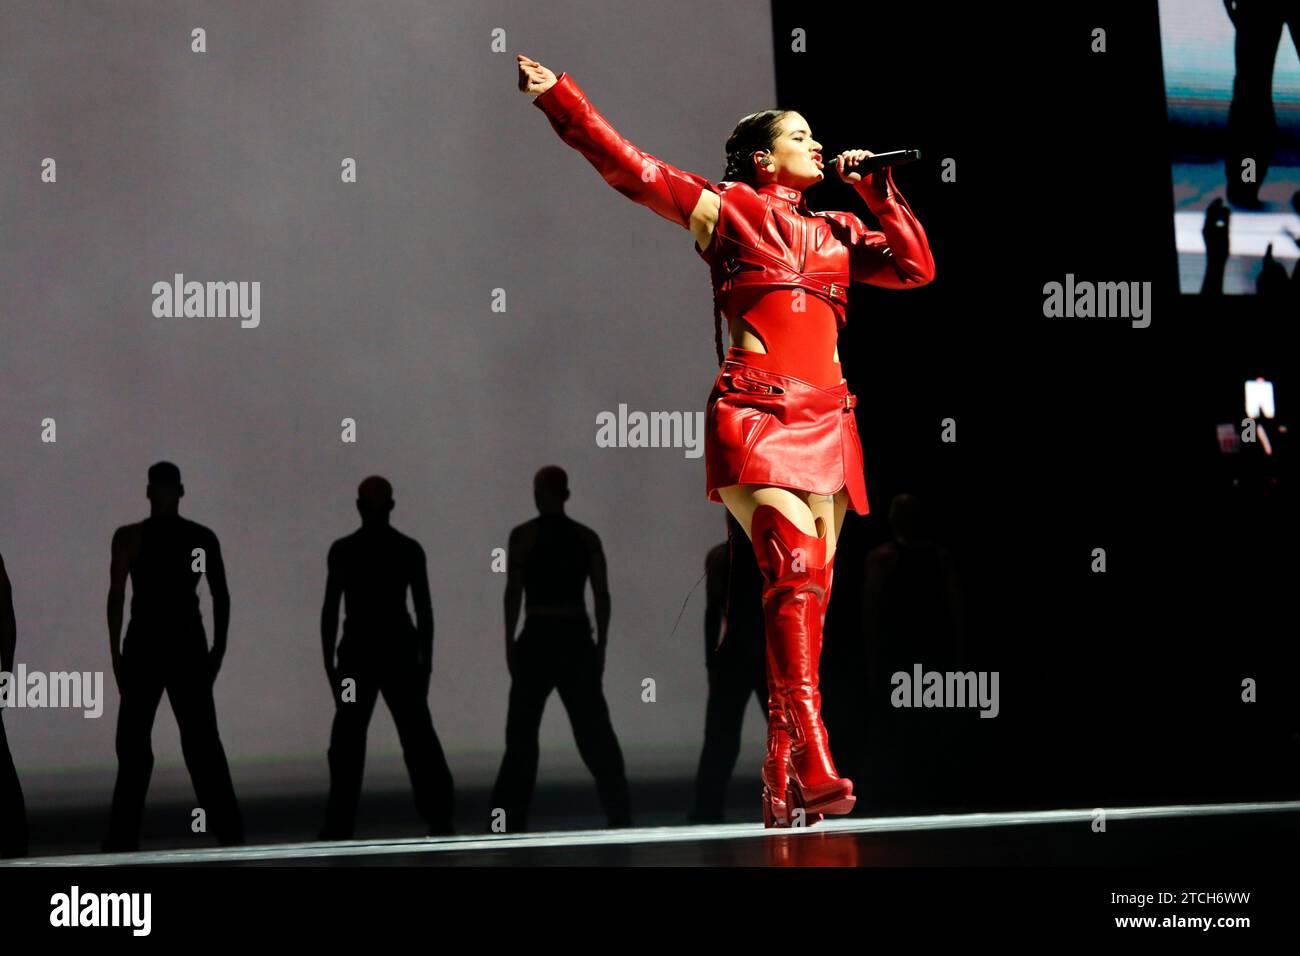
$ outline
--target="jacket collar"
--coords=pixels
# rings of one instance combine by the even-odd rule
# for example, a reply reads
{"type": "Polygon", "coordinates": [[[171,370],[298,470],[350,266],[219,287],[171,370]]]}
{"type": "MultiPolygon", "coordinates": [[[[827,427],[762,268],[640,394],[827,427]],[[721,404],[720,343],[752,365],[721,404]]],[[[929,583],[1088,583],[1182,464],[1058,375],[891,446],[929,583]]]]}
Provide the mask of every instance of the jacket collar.
{"type": "Polygon", "coordinates": [[[756,191],[763,196],[780,201],[792,208],[808,212],[806,201],[803,191],[776,183],[769,183],[758,187],[756,191]]]}

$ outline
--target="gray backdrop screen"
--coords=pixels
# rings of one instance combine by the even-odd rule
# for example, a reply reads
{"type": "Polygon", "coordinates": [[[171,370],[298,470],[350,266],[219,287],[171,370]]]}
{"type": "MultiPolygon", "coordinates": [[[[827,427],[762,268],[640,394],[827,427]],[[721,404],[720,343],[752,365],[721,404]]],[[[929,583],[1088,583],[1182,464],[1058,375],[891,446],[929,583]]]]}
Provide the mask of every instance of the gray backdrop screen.
{"type": "MultiPolygon", "coordinates": [[[[770,11],[764,1],[711,4],[708,20],[726,29],[684,29],[700,12],[697,3],[340,2],[86,3],[6,2],[0,41],[4,315],[0,373],[0,425],[4,434],[0,544],[14,588],[20,660],[30,670],[103,672],[104,710],[97,720],[72,709],[7,709],[8,739],[30,800],[108,802],[119,697],[111,674],[105,610],[113,529],[147,516],[146,468],[157,459],[178,463],[187,490],[180,511],[220,536],[233,601],[228,655],[215,689],[221,732],[239,790],[325,789],[332,704],[317,636],[328,545],[356,528],[355,487],[366,474],[384,474],[395,487],[394,525],[425,546],[437,628],[430,707],[457,783],[490,782],[502,755],[509,679],[503,655],[503,575],[492,566],[512,527],[534,516],[532,474],[552,462],[570,473],[569,514],[603,536],[614,613],[604,687],[631,777],[692,772],[704,726],[703,585],[694,592],[674,636],[669,634],[711,546],[725,539],[724,508],[705,499],[703,459],[686,447],[598,448],[596,417],[605,410],[702,412],[715,371],[710,280],[688,233],[613,191],[516,87],[515,52],[572,75],[620,132],[649,153],[715,181],[722,175],[724,140],[740,116],[775,105],[770,11]],[[260,283],[259,324],[245,328],[238,316],[156,317],[154,285],[184,281],[260,283]],[[356,420],[356,442],[342,441],[344,418],[356,420]],[[192,51],[194,29],[203,29],[207,52],[192,51]],[[342,181],[346,161],[356,161],[357,182],[342,181]],[[642,700],[645,680],[655,681],[655,702],[642,700]]],[[[559,697],[552,696],[542,728],[542,778],[584,773],[559,697]]],[[[156,787],[188,788],[175,724],[165,699],[154,732],[156,787]]],[[[381,705],[371,728],[367,783],[404,774],[392,721],[381,705]]],[[[764,731],[753,708],[739,768],[757,770],[764,731]]],[[[212,605],[204,582],[199,589],[210,638],[212,605]]]]}

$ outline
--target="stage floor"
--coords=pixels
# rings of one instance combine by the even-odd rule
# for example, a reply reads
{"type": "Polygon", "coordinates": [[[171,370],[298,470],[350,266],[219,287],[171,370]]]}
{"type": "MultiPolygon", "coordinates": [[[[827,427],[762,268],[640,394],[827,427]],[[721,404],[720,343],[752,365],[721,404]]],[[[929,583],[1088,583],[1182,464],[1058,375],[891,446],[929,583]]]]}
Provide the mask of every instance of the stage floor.
{"type": "Polygon", "coordinates": [[[542,832],[535,833],[254,845],[230,848],[174,849],[118,854],[69,854],[0,862],[5,867],[154,866],[360,866],[906,866],[1230,864],[1292,863],[1300,829],[1300,801],[1105,808],[1105,831],[1094,826],[1095,808],[829,819],[806,828],[772,831],[752,823],[542,832]]]}

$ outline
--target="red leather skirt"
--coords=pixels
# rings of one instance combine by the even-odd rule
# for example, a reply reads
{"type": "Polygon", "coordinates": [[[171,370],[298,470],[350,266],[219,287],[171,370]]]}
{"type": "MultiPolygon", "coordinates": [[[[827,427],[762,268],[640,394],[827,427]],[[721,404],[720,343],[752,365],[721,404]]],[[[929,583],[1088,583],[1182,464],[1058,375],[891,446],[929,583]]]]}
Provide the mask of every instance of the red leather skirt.
{"type": "Polygon", "coordinates": [[[708,499],[721,503],[719,488],[742,483],[778,486],[830,496],[847,487],[851,509],[864,516],[869,512],[863,473],[863,456],[853,411],[856,401],[845,382],[829,388],[815,386],[800,379],[776,373],[729,357],[721,368],[708,400],[705,434],[705,461],[708,499]]]}

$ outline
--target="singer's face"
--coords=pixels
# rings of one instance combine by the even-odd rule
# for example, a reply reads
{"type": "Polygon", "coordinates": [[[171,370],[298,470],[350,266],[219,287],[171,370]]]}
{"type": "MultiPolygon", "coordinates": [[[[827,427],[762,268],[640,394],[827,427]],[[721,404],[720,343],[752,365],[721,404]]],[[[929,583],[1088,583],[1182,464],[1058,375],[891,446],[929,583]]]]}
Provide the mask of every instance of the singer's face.
{"type": "Polygon", "coordinates": [[[773,170],[780,181],[793,187],[802,189],[819,182],[825,177],[818,160],[822,160],[820,143],[812,137],[809,124],[800,114],[791,112],[781,120],[783,131],[774,144],[772,154],[774,162],[773,170]]]}

